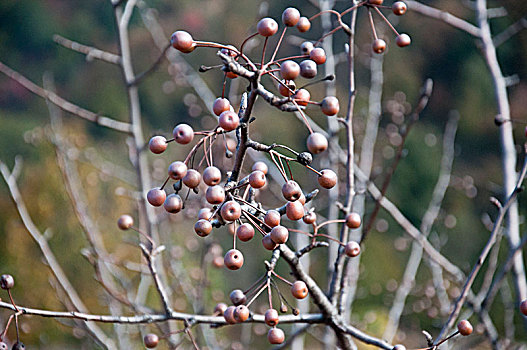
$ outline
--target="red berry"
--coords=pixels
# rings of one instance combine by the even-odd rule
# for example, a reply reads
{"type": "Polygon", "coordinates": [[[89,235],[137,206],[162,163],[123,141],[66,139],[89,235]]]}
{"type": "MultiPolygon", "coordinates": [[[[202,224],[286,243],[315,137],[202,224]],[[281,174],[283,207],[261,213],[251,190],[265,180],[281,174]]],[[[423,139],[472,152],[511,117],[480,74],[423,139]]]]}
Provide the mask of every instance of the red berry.
{"type": "Polygon", "coordinates": [[[329,169],[325,169],[321,171],[321,175],[318,177],[318,181],[321,186],[327,189],[329,189],[335,186],[337,182],[337,177],[336,173],[329,169]]]}
{"type": "Polygon", "coordinates": [[[231,105],[228,99],[219,97],[219,98],[216,99],[213,104],[213,111],[217,116],[221,115],[222,112],[229,111],[231,107],[231,105]]]}
{"type": "Polygon", "coordinates": [[[296,91],[296,92],[293,96],[294,99],[297,104],[301,106],[307,106],[310,100],[310,93],[305,89],[300,89],[296,91]]]}
{"type": "Polygon", "coordinates": [[[263,18],[258,22],[257,26],[257,30],[259,34],[265,37],[268,37],[274,35],[278,30],[278,24],[274,19],[270,18],[263,18]]]}
{"type": "Polygon", "coordinates": [[[271,239],[271,235],[270,234],[266,234],[262,239],[262,244],[266,250],[274,250],[278,245],[271,239]]]}
{"type": "Polygon", "coordinates": [[[384,40],[380,39],[376,39],[372,44],[372,48],[375,53],[380,54],[384,52],[386,48],[386,43],[384,40]]]}
{"type": "Polygon", "coordinates": [[[302,55],[309,55],[314,48],[314,46],[312,42],[308,41],[304,42],[303,42],[300,47],[302,55]]]}
{"type": "Polygon", "coordinates": [[[215,205],[220,204],[224,201],[225,197],[225,193],[224,188],[218,185],[216,185],[208,188],[206,192],[206,200],[211,204],[215,205]]]}
{"type": "Polygon", "coordinates": [[[395,15],[400,16],[405,14],[407,10],[407,5],[402,1],[396,1],[392,6],[392,10],[395,15]]]}
{"type": "Polygon", "coordinates": [[[339,110],[339,102],[337,98],[333,96],[327,96],[322,100],[321,105],[321,109],[323,113],[329,116],[332,116],[338,114],[339,110]]]}
{"type": "Polygon", "coordinates": [[[224,220],[229,221],[234,221],[240,218],[241,214],[241,207],[239,203],[233,200],[232,200],[225,202],[221,209],[221,215],[224,220]]]}
{"type": "Polygon", "coordinates": [[[287,202],[286,207],[286,215],[290,220],[295,221],[302,219],[305,213],[304,208],[300,201],[298,199],[297,201],[291,202],[287,202]]]}
{"type": "Polygon", "coordinates": [[[374,5],[381,5],[383,4],[383,0],[368,0],[368,3],[374,5]]]}
{"type": "Polygon", "coordinates": [[[282,244],[286,242],[288,240],[289,232],[287,228],[279,225],[273,228],[270,233],[270,237],[273,242],[277,244],[282,244]]]}
{"type": "Polygon", "coordinates": [[[284,332],[281,329],[277,328],[271,328],[268,333],[267,338],[270,344],[280,344],[284,342],[285,338],[284,332]]]}
{"type": "Polygon", "coordinates": [[[163,205],[164,202],[166,198],[166,194],[164,190],[162,190],[159,188],[156,188],[149,190],[147,194],[147,200],[151,205],[159,207],[159,206],[163,205]]]}
{"type": "Polygon", "coordinates": [[[188,187],[190,188],[194,188],[198,187],[201,181],[201,175],[198,171],[193,169],[189,169],[186,174],[182,179],[183,183],[188,187]]]}
{"type": "Polygon", "coordinates": [[[357,242],[353,241],[349,241],[345,246],[345,254],[350,257],[355,257],[359,255],[361,250],[360,246],[357,242]]]}
{"type": "Polygon", "coordinates": [[[316,213],[314,212],[308,212],[303,218],[303,222],[309,225],[312,224],[314,224],[316,221],[316,213]]]}
{"type": "Polygon", "coordinates": [[[216,305],[213,313],[216,315],[222,316],[227,308],[227,305],[225,303],[221,303],[221,302],[217,304],[216,305]]]}
{"type": "Polygon", "coordinates": [[[209,166],[204,170],[203,175],[203,181],[209,186],[213,186],[219,184],[221,181],[221,172],[217,167],[213,166],[209,166]]]}
{"type": "Polygon", "coordinates": [[[240,306],[237,306],[234,312],[234,318],[235,318],[237,322],[243,322],[247,320],[249,318],[250,312],[247,306],[243,305],[238,305],[240,306]]]}
{"type": "Polygon", "coordinates": [[[316,63],[312,60],[308,59],[310,60],[305,60],[300,63],[300,74],[302,77],[310,79],[315,77],[317,74],[317,67],[316,63]]]}
{"type": "Polygon", "coordinates": [[[133,218],[129,215],[125,214],[120,216],[117,222],[118,227],[122,230],[126,230],[130,229],[133,225],[134,223],[133,218]]]}
{"type": "Polygon", "coordinates": [[[256,171],[257,170],[262,172],[265,174],[269,173],[268,172],[268,167],[265,162],[260,161],[258,161],[254,163],[252,167],[252,171],[256,171]]]}
{"type": "Polygon", "coordinates": [[[198,212],[198,219],[204,219],[209,220],[211,215],[212,215],[212,212],[210,208],[201,208],[198,212]]]}
{"type": "Polygon", "coordinates": [[[396,42],[397,46],[401,47],[405,47],[410,45],[411,44],[411,40],[410,36],[404,33],[403,33],[396,37],[396,42]]]}
{"type": "Polygon", "coordinates": [[[185,163],[180,161],[176,161],[176,162],[171,163],[168,168],[168,173],[171,178],[175,180],[180,180],[186,175],[187,171],[187,167],[185,163]]]}
{"type": "Polygon", "coordinates": [[[201,237],[205,237],[209,235],[211,233],[212,229],[212,224],[206,219],[199,219],[194,226],[194,229],[197,234],[201,237]]]}
{"type": "Polygon", "coordinates": [[[296,84],[291,80],[282,80],[282,83],[279,83],[278,86],[279,93],[283,96],[288,97],[292,96],[294,92],[296,89],[296,84]]]}
{"type": "Polygon", "coordinates": [[[520,304],[520,310],[523,315],[527,316],[527,299],[523,300],[520,304]]]}
{"type": "Polygon", "coordinates": [[[188,53],[193,51],[195,47],[195,44],[192,37],[188,32],[184,31],[177,31],[172,34],[171,39],[171,45],[176,49],[184,53],[188,53]]]}
{"type": "Polygon", "coordinates": [[[264,316],[265,322],[268,325],[272,327],[276,326],[279,322],[279,318],[277,310],[271,308],[266,311],[264,316]]]}
{"type": "Polygon", "coordinates": [[[230,306],[224,311],[223,316],[225,320],[228,324],[236,324],[237,322],[235,318],[234,317],[234,312],[236,308],[235,306],[230,306]]]}
{"type": "Polygon", "coordinates": [[[463,320],[459,322],[457,326],[458,330],[461,335],[466,336],[470,335],[473,332],[473,328],[471,324],[468,320],[463,320]]]}
{"type": "Polygon", "coordinates": [[[149,148],[152,153],[157,154],[163,153],[166,150],[167,146],[166,138],[162,136],[155,136],[150,139],[149,144],[149,148]]]}
{"type": "Polygon", "coordinates": [[[256,170],[251,173],[249,177],[249,184],[254,188],[258,189],[263,187],[266,183],[266,179],[265,175],[262,171],[256,170]]]}
{"type": "Polygon", "coordinates": [[[289,201],[295,201],[299,199],[302,193],[301,189],[297,182],[293,180],[288,180],[282,187],[282,193],[285,199],[289,201]]]}
{"type": "Polygon", "coordinates": [[[280,73],[283,79],[288,80],[293,80],[297,78],[300,73],[300,67],[296,62],[291,60],[286,60],[288,61],[283,62],[280,68],[280,73]]]}
{"type": "Polygon", "coordinates": [[[0,288],[4,289],[5,290],[12,289],[14,286],[14,279],[12,275],[6,274],[4,274],[0,276],[0,288]]]}
{"type": "Polygon", "coordinates": [[[239,119],[238,115],[234,112],[233,112],[229,110],[221,113],[219,117],[219,123],[220,127],[224,129],[227,132],[231,131],[237,128],[239,124],[239,119]]]}
{"type": "Polygon", "coordinates": [[[250,240],[254,237],[255,233],[255,231],[253,227],[249,224],[248,223],[244,223],[238,227],[236,231],[236,235],[241,241],[246,242],[250,240]]]}
{"type": "Polygon", "coordinates": [[[328,141],[326,137],[322,134],[317,132],[313,132],[308,136],[307,141],[307,147],[310,153],[316,154],[320,153],[324,151],[328,148],[328,141]]]}
{"type": "Polygon", "coordinates": [[[313,60],[316,64],[320,65],[325,63],[327,58],[325,53],[324,49],[320,48],[314,48],[310,53],[310,59],[313,60]]]}
{"type": "Polygon", "coordinates": [[[264,217],[264,223],[271,227],[274,227],[280,225],[281,217],[280,213],[278,211],[274,210],[270,210],[268,211],[267,211],[264,217]]]}
{"type": "Polygon", "coordinates": [[[224,259],[224,263],[227,268],[231,270],[236,270],[240,269],[243,265],[244,261],[244,257],[240,251],[235,249],[231,249],[225,254],[224,259]]]}
{"type": "Polygon", "coordinates": [[[194,133],[193,129],[190,125],[186,124],[178,124],[173,130],[173,135],[176,142],[180,144],[187,144],[191,142],[192,141],[194,137],[194,133]]]}
{"type": "Polygon", "coordinates": [[[346,220],[346,224],[349,228],[354,229],[360,227],[361,223],[361,218],[359,214],[354,212],[352,212],[347,215],[345,219],[346,220]]]}
{"type": "Polygon", "coordinates": [[[292,296],[298,299],[303,299],[308,296],[308,292],[307,285],[302,281],[295,281],[292,286],[291,289],[292,296]]]}
{"type": "Polygon", "coordinates": [[[306,32],[310,29],[311,25],[311,24],[308,18],[306,17],[300,17],[300,18],[296,26],[299,31],[302,32],[306,32]]]}
{"type": "Polygon", "coordinates": [[[247,301],[246,295],[244,294],[242,290],[238,289],[234,289],[230,294],[229,297],[233,305],[237,306],[243,304],[247,301]]]}
{"type": "Polygon", "coordinates": [[[150,334],[146,334],[143,339],[145,347],[151,349],[149,348],[154,348],[158,345],[159,341],[159,337],[155,334],[151,333],[150,334]]]}
{"type": "Polygon", "coordinates": [[[175,194],[171,194],[165,199],[164,203],[164,207],[167,212],[172,213],[178,213],[183,207],[183,202],[180,196],[179,195],[174,193],[175,194]]]}
{"type": "Polygon", "coordinates": [[[282,21],[286,26],[291,27],[297,25],[300,19],[300,13],[296,8],[290,7],[286,9],[285,9],[282,14],[282,21]]]}

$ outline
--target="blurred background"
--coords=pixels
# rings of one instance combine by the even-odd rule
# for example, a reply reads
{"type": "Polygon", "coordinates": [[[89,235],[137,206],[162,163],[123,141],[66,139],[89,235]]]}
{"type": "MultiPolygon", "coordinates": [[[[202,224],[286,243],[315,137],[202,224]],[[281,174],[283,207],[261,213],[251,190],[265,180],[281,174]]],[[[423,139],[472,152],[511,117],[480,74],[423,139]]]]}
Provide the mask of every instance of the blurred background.
{"type": "MultiPolygon", "coordinates": [[[[488,237],[485,217],[495,218],[496,210],[489,202],[489,196],[501,197],[502,178],[498,129],[494,123],[496,109],[491,80],[475,40],[466,33],[409,11],[404,17],[390,18],[398,30],[412,36],[412,46],[398,49],[388,28],[378,21],[378,30],[389,46],[384,58],[383,110],[372,178],[380,185],[399,145],[404,116],[390,108],[395,103],[404,106],[407,115],[415,105],[423,82],[430,77],[435,83],[430,103],[408,137],[403,158],[386,194],[415,225],[419,226],[437,180],[444,128],[452,110],[460,115],[452,180],[430,239],[452,261],[468,273],[488,237]]],[[[119,53],[111,1],[5,0],[0,2],[0,61],[42,86],[43,74],[52,75],[58,95],[92,111],[127,122],[128,104],[119,67],[93,59],[59,46],[52,40],[55,34],[114,53],[119,53]]],[[[92,313],[108,313],[104,292],[95,279],[92,265],[81,254],[88,244],[72,208],[57,161],[57,153],[51,141],[50,117],[45,102],[5,76],[0,74],[0,160],[11,168],[17,155],[24,161],[19,186],[34,222],[49,239],[49,244],[92,313]]],[[[68,157],[78,165],[79,178],[87,194],[89,206],[109,250],[133,283],[138,281],[140,254],[134,233],[119,231],[114,223],[121,213],[137,214],[134,196],[135,172],[128,160],[127,137],[65,113],[63,117],[63,136],[72,144],[68,157]]],[[[191,231],[201,199],[191,194],[186,212],[171,217],[159,210],[167,252],[186,272],[186,285],[207,287],[200,312],[210,313],[217,302],[226,301],[232,288],[246,288],[264,272],[263,260],[270,255],[255,241],[241,245],[247,259],[243,269],[236,273],[212,266],[211,257],[218,244],[225,250],[233,243],[226,228],[218,229],[204,241],[191,231]],[[196,256],[203,256],[205,264],[196,264],[196,256]]],[[[175,30],[185,29],[196,39],[239,45],[264,15],[279,19],[285,7],[296,6],[308,17],[318,12],[310,1],[272,1],[184,0],[174,1],[152,0],[141,3],[153,9],[167,37],[175,30]]],[[[404,269],[412,241],[382,209],[362,255],[361,274],[352,315],[353,325],[381,337],[393,298],[404,269]]],[[[4,182],[0,182],[0,273],[11,273],[15,278],[14,299],[23,306],[58,310],[66,308],[56,296],[56,284],[16,212],[4,182]]],[[[184,121],[198,130],[212,128],[215,122],[202,100],[180,75],[183,68],[165,62],[139,86],[145,138],[158,134],[169,136],[174,125],[184,121]]],[[[421,268],[402,317],[396,340],[412,348],[424,346],[421,329],[437,335],[445,316],[440,311],[428,267],[421,268]]],[[[94,348],[83,330],[68,322],[32,317],[21,317],[21,338],[30,349],[94,348]]],[[[500,47],[498,53],[504,75],[517,80],[509,89],[513,118],[527,123],[527,31],[520,32],[500,47]]],[[[258,102],[252,138],[268,143],[279,141],[298,150],[305,150],[306,129],[295,117],[258,102]]],[[[358,152],[368,110],[371,33],[364,10],[358,16],[356,78],[358,83],[355,125],[358,152]]],[[[141,72],[157,59],[159,53],[137,9],[131,18],[130,35],[135,72],[141,72]]],[[[265,325],[243,325],[218,330],[216,335],[222,348],[267,348],[265,325]]],[[[149,155],[154,185],[163,183],[167,164],[183,158],[191,147],[171,145],[163,155],[149,155]]],[[[509,16],[492,20],[492,29],[496,34],[527,14],[527,3],[521,0],[490,1],[490,5],[505,8],[509,16]]],[[[294,30],[278,53],[282,56],[298,54],[301,41],[318,39],[321,34],[320,21],[314,20],[312,30],[302,35],[294,30]]],[[[475,13],[465,1],[438,0],[425,2],[473,22],[475,13]]],[[[220,64],[213,49],[199,49],[183,57],[196,70],[199,66],[220,64]]],[[[499,296],[490,312],[501,335],[506,333],[505,305],[513,299],[499,296]]],[[[311,273],[325,286],[325,250],[313,251],[311,273]]],[[[337,65],[337,92],[343,112],[347,96],[346,61],[337,65]]],[[[183,284],[175,283],[174,307],[179,311],[194,311],[183,284]]],[[[221,96],[223,76],[217,69],[200,74],[216,96],[221,96]]],[[[525,124],[514,123],[519,165],[524,161],[521,151],[525,138],[525,124]]],[[[322,348],[317,339],[326,329],[316,327],[307,335],[306,348],[322,348]]],[[[225,88],[234,101],[238,101],[244,84],[233,79],[225,88]]],[[[296,167],[301,184],[312,190],[315,178],[296,167]]],[[[343,52],[347,38],[341,31],[334,36],[334,52],[343,52]]],[[[324,92],[322,84],[310,88],[312,99],[322,100],[324,92]]],[[[281,203],[271,194],[262,193],[262,201],[269,207],[281,203]]],[[[518,313],[513,317],[520,339],[524,334],[518,313]]],[[[140,332],[130,326],[131,337],[140,348],[140,332]]],[[[447,289],[451,299],[458,295],[460,286],[453,284],[447,289]]],[[[325,119],[316,108],[308,114],[323,124],[325,119]]],[[[261,42],[255,42],[250,55],[259,58],[261,42]]],[[[149,301],[154,308],[161,307],[153,290],[149,301]]],[[[335,9],[345,10],[350,1],[336,1],[335,9]]],[[[6,322],[10,312],[0,310],[0,325],[6,322]]],[[[217,160],[226,170],[233,160],[217,160]]],[[[373,202],[368,198],[366,215],[373,209],[373,202]]],[[[285,263],[278,268],[287,276],[285,263]]],[[[525,232],[523,208],[521,232],[525,232]]],[[[520,195],[522,209],[527,203],[520,195]]],[[[288,335],[291,326],[283,326],[288,335]]],[[[475,340],[476,347],[486,348],[475,340]]]]}

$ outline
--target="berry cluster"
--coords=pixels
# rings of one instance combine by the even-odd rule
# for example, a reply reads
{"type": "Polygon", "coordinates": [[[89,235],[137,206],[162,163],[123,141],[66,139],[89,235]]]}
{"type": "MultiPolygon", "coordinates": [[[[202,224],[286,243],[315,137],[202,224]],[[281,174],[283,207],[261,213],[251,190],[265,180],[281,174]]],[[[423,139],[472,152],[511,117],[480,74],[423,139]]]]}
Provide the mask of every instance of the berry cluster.
{"type": "Polygon", "coordinates": [[[18,316],[22,314],[22,313],[16,305],[11,294],[11,290],[15,284],[13,276],[8,274],[4,274],[0,276],[0,288],[7,291],[10,300],[12,305],[15,310],[15,313],[9,317],[7,324],[4,330],[0,335],[0,350],[8,350],[8,345],[3,341],[8,331],[13,318],[15,319],[16,335],[17,340],[12,346],[11,350],[25,350],[26,348],[24,344],[20,341],[19,337],[19,333],[18,316]]]}

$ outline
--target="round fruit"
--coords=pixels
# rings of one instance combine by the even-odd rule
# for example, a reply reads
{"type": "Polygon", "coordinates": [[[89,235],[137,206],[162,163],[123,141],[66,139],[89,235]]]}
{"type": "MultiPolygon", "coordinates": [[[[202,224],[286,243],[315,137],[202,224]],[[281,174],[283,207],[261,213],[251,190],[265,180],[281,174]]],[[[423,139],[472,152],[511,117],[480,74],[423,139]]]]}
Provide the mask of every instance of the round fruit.
{"type": "Polygon", "coordinates": [[[380,54],[384,52],[386,48],[386,43],[384,40],[380,39],[376,39],[372,44],[372,48],[375,53],[380,54]]]}
{"type": "Polygon", "coordinates": [[[274,227],[280,225],[281,216],[279,212],[275,210],[271,210],[267,211],[264,217],[264,223],[271,227],[274,227]]]}
{"type": "Polygon", "coordinates": [[[293,180],[288,180],[282,187],[282,193],[285,199],[289,201],[295,201],[299,199],[302,193],[301,189],[297,182],[293,180]]]}
{"type": "Polygon", "coordinates": [[[401,344],[399,344],[395,345],[392,349],[393,350],[406,350],[406,347],[405,346],[401,344]]]}
{"type": "Polygon", "coordinates": [[[155,136],[150,139],[149,144],[149,148],[152,153],[157,154],[163,153],[166,150],[167,146],[166,138],[162,136],[155,136]]]}
{"type": "Polygon", "coordinates": [[[231,131],[237,128],[239,124],[239,118],[237,114],[234,112],[229,110],[221,113],[219,117],[219,123],[220,127],[224,129],[227,132],[231,131]]]}
{"type": "Polygon", "coordinates": [[[263,18],[258,22],[257,26],[257,30],[259,34],[265,37],[268,37],[274,35],[278,30],[278,24],[274,19],[270,18],[263,18]]]}
{"type": "Polygon", "coordinates": [[[309,55],[310,53],[314,48],[314,46],[312,42],[308,41],[304,42],[303,42],[300,47],[302,55],[309,55]]]}
{"type": "Polygon", "coordinates": [[[227,305],[225,303],[221,303],[221,302],[217,304],[216,305],[214,309],[214,314],[221,316],[222,316],[227,308],[227,305]]]}
{"type": "Polygon", "coordinates": [[[310,79],[313,78],[317,75],[317,67],[316,63],[312,60],[305,60],[300,63],[300,74],[302,77],[310,79]]]}
{"type": "Polygon", "coordinates": [[[282,14],[282,21],[286,26],[291,27],[297,25],[300,19],[300,13],[296,8],[290,7],[286,9],[285,9],[282,14]]]}
{"type": "Polygon", "coordinates": [[[198,219],[204,219],[209,220],[212,214],[212,212],[210,208],[201,208],[198,212],[198,219]]]}
{"type": "Polygon", "coordinates": [[[203,180],[208,186],[212,186],[217,185],[221,182],[221,172],[217,167],[213,166],[208,166],[203,172],[203,180]]]}
{"type": "Polygon", "coordinates": [[[395,15],[400,16],[405,14],[407,10],[407,5],[402,1],[396,1],[392,6],[392,10],[395,15]]]}
{"type": "Polygon", "coordinates": [[[368,3],[374,5],[381,5],[383,4],[383,0],[368,0],[368,3]]]}
{"type": "Polygon", "coordinates": [[[468,320],[463,320],[459,322],[457,326],[458,330],[461,335],[466,336],[470,335],[473,332],[473,328],[471,324],[468,320]]]}
{"type": "Polygon", "coordinates": [[[187,144],[191,142],[193,140],[194,136],[194,132],[191,126],[187,124],[179,124],[174,128],[173,133],[174,138],[177,143],[182,144],[187,144]]]}
{"type": "Polygon", "coordinates": [[[247,223],[244,223],[238,227],[236,231],[236,235],[241,241],[246,242],[250,240],[254,237],[255,233],[254,227],[247,223]]]}
{"type": "Polygon", "coordinates": [[[270,234],[266,234],[262,239],[262,244],[266,250],[274,250],[278,245],[271,239],[271,235],[270,234]]]}
{"type": "Polygon", "coordinates": [[[349,241],[345,246],[345,254],[350,257],[355,257],[359,255],[361,250],[360,246],[357,242],[353,241],[349,241]]]}
{"type": "Polygon", "coordinates": [[[228,324],[236,324],[237,322],[235,318],[234,317],[234,312],[236,308],[235,306],[230,306],[224,311],[223,316],[225,320],[228,324]]]}
{"type": "Polygon", "coordinates": [[[329,189],[335,186],[337,182],[337,176],[335,172],[329,169],[325,169],[321,171],[321,175],[318,177],[318,181],[321,186],[327,189],[329,189]]]}
{"type": "Polygon", "coordinates": [[[247,306],[243,305],[238,305],[240,306],[237,306],[234,312],[234,316],[237,322],[243,322],[247,320],[249,318],[250,312],[247,306]]]}
{"type": "Polygon", "coordinates": [[[17,342],[13,345],[12,350],[24,350],[26,349],[25,345],[21,342],[17,342]]]}
{"type": "Polygon", "coordinates": [[[222,113],[226,111],[230,111],[231,105],[228,99],[219,97],[214,101],[213,106],[213,111],[218,117],[222,113]]]}
{"type": "Polygon", "coordinates": [[[249,182],[250,186],[256,189],[262,188],[266,183],[266,177],[264,173],[262,171],[256,170],[251,173],[249,177],[249,182]]]}
{"type": "Polygon", "coordinates": [[[327,58],[325,53],[324,49],[320,48],[314,48],[310,53],[310,59],[313,60],[316,64],[320,65],[325,63],[327,58]]]}
{"type": "Polygon", "coordinates": [[[339,110],[339,102],[337,98],[333,96],[327,96],[322,100],[321,105],[321,109],[323,113],[329,116],[332,116],[338,114],[339,110]]]}
{"type": "Polygon", "coordinates": [[[177,194],[171,194],[165,199],[164,203],[164,207],[167,212],[172,213],[178,213],[183,207],[183,201],[181,197],[177,194]]]}
{"type": "Polygon", "coordinates": [[[288,80],[293,80],[297,78],[300,73],[300,67],[296,62],[291,60],[286,60],[288,61],[283,62],[280,68],[280,73],[283,79],[288,80]]]}
{"type": "Polygon", "coordinates": [[[147,334],[146,334],[143,339],[145,347],[151,349],[149,348],[154,348],[158,345],[159,341],[159,337],[155,334],[151,333],[147,334]]]}
{"type": "Polygon", "coordinates": [[[190,188],[194,188],[198,187],[201,181],[201,175],[198,171],[193,169],[189,169],[186,174],[182,179],[183,183],[188,187],[190,188]]]}
{"type": "Polygon", "coordinates": [[[0,342],[0,350],[8,350],[8,345],[6,343],[2,342],[0,342]]]}
{"type": "Polygon", "coordinates": [[[159,207],[159,206],[163,205],[164,202],[166,198],[166,194],[164,190],[162,190],[159,188],[154,188],[150,190],[149,190],[147,194],[147,200],[151,205],[159,207]]]}
{"type": "Polygon", "coordinates": [[[286,242],[288,240],[289,232],[287,228],[279,225],[273,228],[270,233],[270,237],[273,242],[277,244],[282,244],[286,242]]]}
{"type": "Polygon", "coordinates": [[[527,316],[527,299],[523,300],[520,304],[520,310],[523,315],[527,316]]]}
{"type": "Polygon", "coordinates": [[[221,215],[224,220],[229,221],[234,221],[240,218],[241,214],[241,207],[239,203],[235,201],[232,200],[225,202],[221,209],[221,215]]]}
{"type": "Polygon", "coordinates": [[[279,318],[277,310],[271,308],[266,311],[264,316],[265,322],[268,325],[272,327],[276,326],[279,322],[279,318]]]}
{"type": "Polygon", "coordinates": [[[268,167],[265,162],[260,161],[258,161],[254,163],[252,167],[252,171],[256,171],[257,170],[262,172],[265,174],[269,173],[268,172],[268,167]]]}
{"type": "Polygon", "coordinates": [[[168,168],[168,173],[171,178],[175,180],[180,180],[186,175],[187,171],[187,167],[185,163],[180,161],[176,161],[176,162],[171,163],[168,168]]]}
{"type": "Polygon", "coordinates": [[[299,200],[292,202],[288,202],[286,205],[286,215],[290,220],[295,221],[302,219],[305,213],[304,208],[300,201],[299,200]]]}
{"type": "Polygon", "coordinates": [[[303,222],[309,225],[312,224],[314,224],[316,221],[316,213],[314,212],[308,212],[303,218],[303,222]]]}
{"type": "Polygon", "coordinates": [[[310,153],[316,154],[320,153],[324,151],[328,148],[328,141],[326,137],[322,134],[317,132],[313,132],[308,136],[307,141],[307,147],[310,153]]]}
{"type": "Polygon", "coordinates": [[[242,267],[244,262],[244,258],[242,254],[239,250],[233,249],[231,249],[225,254],[224,259],[224,263],[227,268],[231,270],[237,270],[242,267]]]}
{"type": "Polygon", "coordinates": [[[271,328],[268,333],[267,338],[270,344],[279,344],[283,343],[285,339],[285,335],[283,331],[281,329],[277,328],[271,328]]]}
{"type": "Polygon", "coordinates": [[[242,290],[238,289],[236,289],[232,291],[229,296],[231,301],[232,301],[233,305],[237,306],[243,304],[247,301],[246,295],[244,294],[242,290]]]}
{"type": "Polygon", "coordinates": [[[396,37],[396,42],[397,46],[401,47],[405,47],[410,45],[411,43],[411,39],[409,35],[403,33],[396,37]]]}
{"type": "Polygon", "coordinates": [[[12,277],[13,276],[8,274],[4,274],[0,276],[0,288],[1,288],[5,290],[10,289],[14,287],[14,278],[12,277]]]}
{"type": "Polygon", "coordinates": [[[301,106],[307,106],[310,100],[310,93],[305,89],[298,89],[293,96],[294,99],[297,104],[301,106]]]}
{"type": "Polygon", "coordinates": [[[197,234],[201,237],[205,237],[209,235],[211,233],[212,229],[212,225],[209,220],[203,219],[199,219],[194,226],[194,229],[197,234]]]}
{"type": "Polygon", "coordinates": [[[206,200],[211,204],[215,205],[220,204],[224,201],[225,197],[225,193],[224,188],[218,185],[216,185],[208,188],[206,192],[206,200]]]}
{"type": "Polygon", "coordinates": [[[303,299],[308,296],[308,292],[307,285],[302,281],[295,281],[292,286],[291,289],[292,296],[298,299],[303,299]]]}
{"type": "Polygon", "coordinates": [[[352,212],[347,215],[345,219],[346,220],[346,224],[349,228],[354,229],[360,227],[361,223],[361,218],[359,214],[354,212],[352,212]]]}
{"type": "Polygon", "coordinates": [[[129,215],[125,214],[120,216],[117,222],[118,227],[122,230],[126,230],[130,229],[133,225],[134,223],[133,218],[129,215]]]}
{"type": "Polygon", "coordinates": [[[296,26],[299,31],[303,33],[309,31],[311,24],[308,18],[306,17],[300,17],[300,18],[296,26]]]}
{"type": "Polygon", "coordinates": [[[178,50],[185,53],[188,53],[194,50],[195,46],[195,44],[192,37],[188,32],[184,31],[177,31],[172,34],[171,39],[171,46],[178,50]]]}

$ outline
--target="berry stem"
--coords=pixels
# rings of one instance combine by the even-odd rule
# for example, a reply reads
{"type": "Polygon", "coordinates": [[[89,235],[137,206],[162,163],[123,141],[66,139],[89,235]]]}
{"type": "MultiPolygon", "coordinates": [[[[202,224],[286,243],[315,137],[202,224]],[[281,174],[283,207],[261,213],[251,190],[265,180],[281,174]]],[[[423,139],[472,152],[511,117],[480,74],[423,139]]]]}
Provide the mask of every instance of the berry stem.
{"type": "Polygon", "coordinates": [[[265,58],[266,46],[267,48],[268,38],[270,37],[265,37],[265,39],[262,51],[261,63],[260,65],[261,69],[263,69],[265,58]]]}
{"type": "Polygon", "coordinates": [[[307,118],[304,113],[302,109],[300,108],[295,99],[292,99],[292,103],[297,107],[298,111],[301,115],[304,122],[304,123],[308,129],[311,135],[313,132],[313,131],[311,127],[308,122],[307,118]]]}
{"type": "Polygon", "coordinates": [[[265,278],[266,274],[264,274],[259,278],[248,288],[243,292],[246,295],[252,291],[254,289],[259,286],[261,281],[265,278]]]}
{"type": "Polygon", "coordinates": [[[343,223],[347,221],[344,219],[335,219],[333,220],[329,220],[324,222],[317,226],[316,225],[317,229],[318,229],[326,225],[334,223],[343,223]]]}
{"type": "Polygon", "coordinates": [[[20,311],[16,305],[12,296],[11,290],[9,289],[7,290],[9,298],[11,303],[15,309],[17,313],[20,313],[20,311]]]}
{"type": "Polygon", "coordinates": [[[267,283],[265,283],[259,290],[251,299],[249,302],[247,302],[246,306],[249,307],[256,299],[267,287],[267,283]]]}
{"type": "Polygon", "coordinates": [[[160,190],[163,190],[165,186],[166,186],[170,178],[170,176],[168,176],[166,180],[164,182],[160,188],[160,190]]]}
{"type": "Polygon", "coordinates": [[[372,14],[370,9],[368,6],[367,11],[368,9],[368,15],[370,26],[372,30],[373,35],[375,40],[379,39],[378,38],[374,23],[372,14]]]}
{"type": "Polygon", "coordinates": [[[391,29],[396,35],[397,36],[399,36],[399,33],[395,28],[384,15],[377,7],[374,7],[374,9],[381,17],[391,29]]]}
{"type": "Polygon", "coordinates": [[[291,286],[293,285],[294,284],[283,277],[279,275],[278,275],[273,269],[272,274],[290,286],[291,286]]]}

